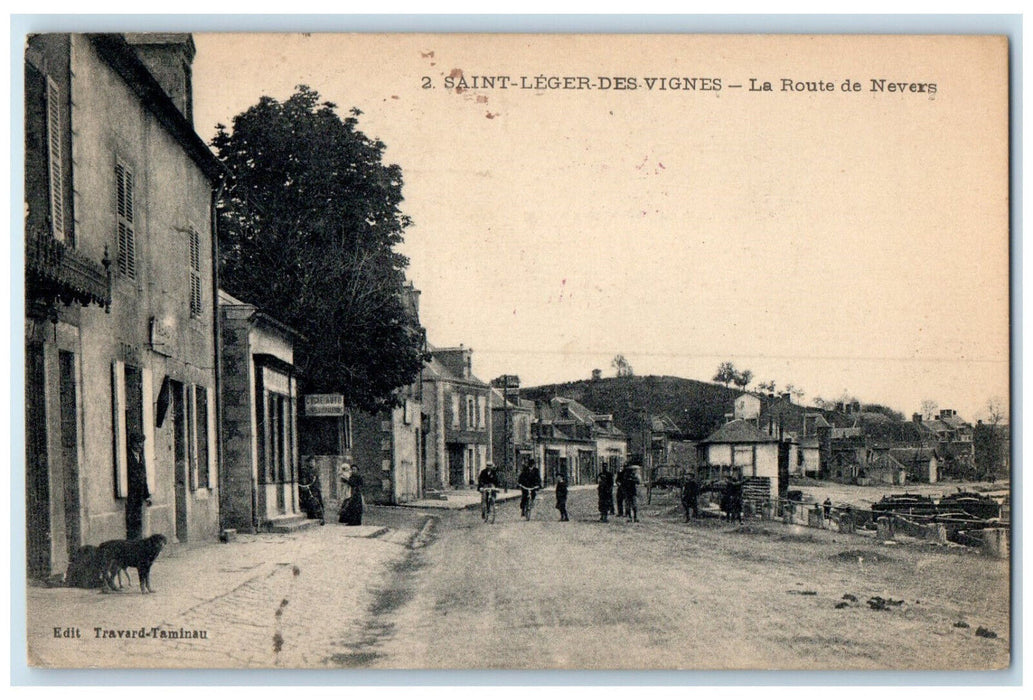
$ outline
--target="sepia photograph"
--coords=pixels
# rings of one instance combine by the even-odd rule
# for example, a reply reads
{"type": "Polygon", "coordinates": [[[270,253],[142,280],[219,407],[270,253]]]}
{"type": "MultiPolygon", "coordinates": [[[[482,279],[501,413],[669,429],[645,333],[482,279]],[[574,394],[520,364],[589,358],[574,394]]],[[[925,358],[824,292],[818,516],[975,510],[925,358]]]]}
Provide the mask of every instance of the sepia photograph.
{"type": "Polygon", "coordinates": [[[26,664],[35,669],[219,669],[795,671],[1004,671],[1013,667],[1012,504],[1010,38],[991,34],[220,33],[216,32],[28,33],[23,46],[23,100],[24,427],[24,550],[26,664]]]}

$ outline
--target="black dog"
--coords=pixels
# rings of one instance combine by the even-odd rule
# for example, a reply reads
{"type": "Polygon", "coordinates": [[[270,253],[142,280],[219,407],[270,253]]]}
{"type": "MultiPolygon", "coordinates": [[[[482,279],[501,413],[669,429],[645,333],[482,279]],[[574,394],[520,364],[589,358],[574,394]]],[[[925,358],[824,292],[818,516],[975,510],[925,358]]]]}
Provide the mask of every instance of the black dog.
{"type": "Polygon", "coordinates": [[[115,590],[114,578],[121,569],[136,568],[140,584],[141,593],[152,592],[149,580],[149,573],[152,565],[167,541],[165,535],[157,534],[142,540],[113,540],[102,543],[97,549],[97,557],[103,564],[103,579],[108,589],[115,590]]]}

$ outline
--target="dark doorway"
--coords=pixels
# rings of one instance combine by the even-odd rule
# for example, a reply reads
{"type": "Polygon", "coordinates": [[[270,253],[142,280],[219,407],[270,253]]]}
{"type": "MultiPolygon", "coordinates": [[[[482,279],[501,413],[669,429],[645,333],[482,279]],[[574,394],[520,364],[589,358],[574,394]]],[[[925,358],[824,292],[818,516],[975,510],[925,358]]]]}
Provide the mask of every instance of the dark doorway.
{"type": "Polygon", "coordinates": [[[453,488],[461,488],[464,484],[464,449],[462,444],[449,444],[447,447],[449,475],[449,485],[453,488]]]}
{"type": "Polygon", "coordinates": [[[27,343],[26,350],[26,493],[27,574],[35,578],[45,578],[49,576],[51,559],[50,550],[49,479],[45,401],[44,347],[42,343],[27,343]]]}
{"type": "Polygon", "coordinates": [[[78,412],[77,407],[78,389],[76,377],[76,357],[73,352],[59,351],[59,382],[62,472],[64,496],[63,500],[66,542],[66,549],[70,561],[81,543],[80,502],[78,455],[78,412]]]}
{"type": "Polygon", "coordinates": [[[187,447],[187,420],[185,387],[182,383],[172,380],[170,384],[173,416],[173,445],[175,469],[175,487],[174,496],[176,536],[179,542],[186,542],[188,537],[187,499],[188,489],[188,471],[189,463],[187,447]]]}

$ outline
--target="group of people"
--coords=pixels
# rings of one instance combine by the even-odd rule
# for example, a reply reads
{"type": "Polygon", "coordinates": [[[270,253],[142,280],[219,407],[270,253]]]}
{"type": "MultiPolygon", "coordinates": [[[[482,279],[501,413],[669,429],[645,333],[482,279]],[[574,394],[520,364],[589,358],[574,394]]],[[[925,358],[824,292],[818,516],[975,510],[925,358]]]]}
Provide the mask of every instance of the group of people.
{"type": "Polygon", "coordinates": [[[604,465],[598,477],[598,507],[601,522],[608,522],[610,515],[625,517],[634,522],[638,522],[638,488],[641,482],[638,470],[628,465],[624,465],[615,475],[610,472],[608,465],[604,465]],[[616,502],[614,496],[614,489],[616,485],[616,502]]]}
{"type": "MultiPolygon", "coordinates": [[[[521,497],[520,508],[522,517],[526,516],[528,509],[533,507],[537,492],[543,485],[540,472],[535,466],[533,462],[527,462],[518,476],[517,482],[521,489],[521,497]]],[[[477,482],[477,489],[482,493],[482,517],[486,511],[488,494],[490,488],[500,488],[500,480],[497,470],[490,462],[479,474],[477,482]]],[[[562,473],[558,475],[555,489],[556,501],[555,507],[559,512],[561,521],[569,521],[567,510],[567,501],[568,489],[565,477],[562,473]]]]}

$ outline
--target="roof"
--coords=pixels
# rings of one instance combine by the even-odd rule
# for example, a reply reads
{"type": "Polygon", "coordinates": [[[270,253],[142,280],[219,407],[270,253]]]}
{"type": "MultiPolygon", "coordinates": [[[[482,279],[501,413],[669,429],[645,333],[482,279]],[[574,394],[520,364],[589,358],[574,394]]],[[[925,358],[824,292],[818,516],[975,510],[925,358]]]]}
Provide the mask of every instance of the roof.
{"type": "Polygon", "coordinates": [[[488,387],[488,384],[471,374],[470,378],[462,378],[453,373],[442,363],[437,358],[432,355],[430,360],[428,360],[424,367],[424,381],[433,381],[437,380],[470,385],[480,387],[488,387]]]}
{"type": "Polygon", "coordinates": [[[122,35],[111,33],[94,33],[86,35],[100,57],[111,66],[135,93],[142,103],[157,119],[207,177],[213,182],[229,174],[222,163],[218,160],[151,73],[133,48],[122,35]]]}
{"type": "Polygon", "coordinates": [[[766,435],[746,420],[737,419],[729,422],[719,428],[704,440],[703,443],[774,443],[778,442],[777,438],[766,435]]]}
{"type": "Polygon", "coordinates": [[[533,410],[534,403],[520,398],[511,393],[508,401],[504,401],[502,391],[495,386],[491,386],[489,396],[489,404],[492,409],[502,409],[506,406],[510,410],[525,412],[529,412],[533,410]]]}
{"type": "Polygon", "coordinates": [[[306,336],[285,323],[260,310],[256,305],[242,301],[231,295],[223,289],[218,289],[218,301],[220,307],[238,306],[251,310],[250,321],[261,321],[281,332],[303,341],[307,340],[306,336]]]}
{"type": "Polygon", "coordinates": [[[904,464],[912,464],[918,462],[927,462],[937,456],[935,450],[928,448],[892,448],[887,452],[896,460],[904,464]]]}

